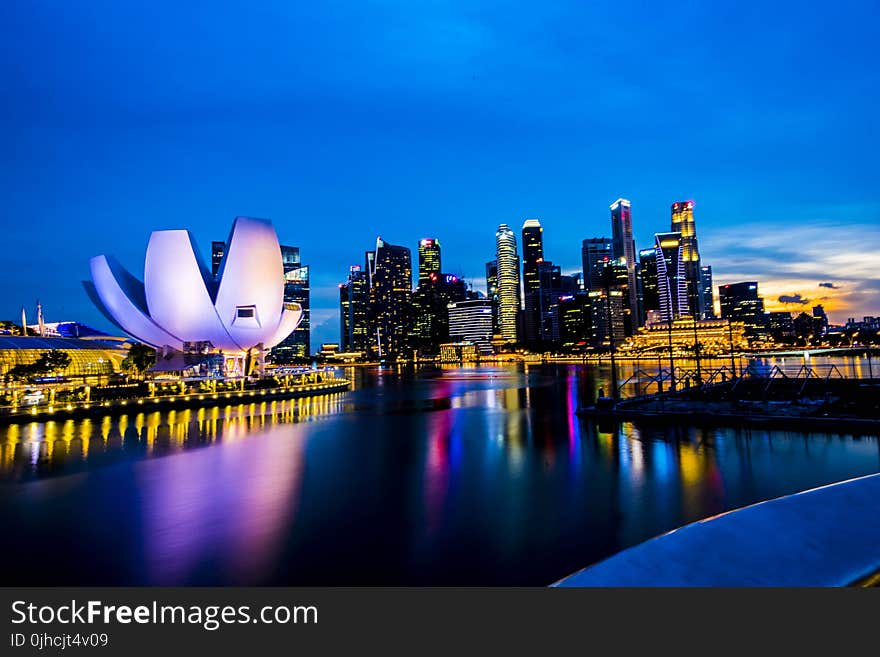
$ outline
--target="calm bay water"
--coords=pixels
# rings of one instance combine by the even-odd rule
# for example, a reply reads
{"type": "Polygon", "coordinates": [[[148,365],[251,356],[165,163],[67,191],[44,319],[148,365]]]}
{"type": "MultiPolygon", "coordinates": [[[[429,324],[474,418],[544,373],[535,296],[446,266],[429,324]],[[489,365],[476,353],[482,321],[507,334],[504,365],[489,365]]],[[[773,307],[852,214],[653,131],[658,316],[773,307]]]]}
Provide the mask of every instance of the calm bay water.
{"type": "Polygon", "coordinates": [[[4,529],[2,584],[288,584],[292,585],[493,584],[545,585],[610,554],[685,523],[754,502],[880,470],[879,437],[736,429],[662,428],[633,424],[603,427],[573,414],[581,397],[594,398],[598,388],[608,386],[608,368],[561,364],[415,371],[348,370],[357,382],[352,392],[301,400],[63,422],[33,423],[0,427],[0,525],[4,529]]]}

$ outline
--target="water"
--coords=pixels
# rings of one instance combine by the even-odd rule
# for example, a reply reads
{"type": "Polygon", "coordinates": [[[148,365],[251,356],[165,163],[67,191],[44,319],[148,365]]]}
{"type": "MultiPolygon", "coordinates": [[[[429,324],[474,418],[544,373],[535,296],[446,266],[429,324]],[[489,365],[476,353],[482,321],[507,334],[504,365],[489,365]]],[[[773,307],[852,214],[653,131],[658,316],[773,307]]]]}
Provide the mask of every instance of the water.
{"type": "Polygon", "coordinates": [[[750,503],[880,470],[879,437],[738,429],[660,428],[636,424],[602,427],[574,415],[579,396],[594,397],[599,387],[608,387],[608,369],[570,364],[424,371],[347,370],[358,382],[352,392],[301,400],[63,422],[31,423],[0,428],[0,524],[3,528],[3,584],[193,584],[392,585],[396,584],[545,585],[614,552],[680,525],[750,503]]]}

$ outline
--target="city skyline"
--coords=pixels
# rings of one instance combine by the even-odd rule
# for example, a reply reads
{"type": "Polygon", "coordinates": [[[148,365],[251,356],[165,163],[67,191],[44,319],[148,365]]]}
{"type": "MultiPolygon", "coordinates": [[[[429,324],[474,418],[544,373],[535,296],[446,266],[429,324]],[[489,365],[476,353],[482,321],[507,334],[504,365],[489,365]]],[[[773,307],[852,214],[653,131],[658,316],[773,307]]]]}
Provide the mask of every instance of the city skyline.
{"type": "Polygon", "coordinates": [[[0,317],[14,319],[41,299],[48,320],[71,319],[109,328],[79,288],[91,257],[111,249],[134,270],[153,229],[190,227],[204,253],[236,215],[272,218],[283,244],[297,244],[310,267],[312,345],[338,340],[338,285],[377,235],[414,250],[422,237],[437,237],[443,244],[444,268],[483,289],[485,263],[494,254],[494,229],[503,222],[518,230],[526,218],[538,218],[544,228],[544,253],[566,273],[580,271],[580,240],[610,234],[607,205],[619,197],[630,199],[636,249],[650,247],[654,233],[668,230],[671,202],[695,199],[701,261],[713,266],[714,286],[758,279],[769,309],[803,310],[821,302],[834,322],[880,313],[880,275],[875,264],[880,242],[880,202],[876,195],[872,107],[879,94],[867,50],[877,9],[866,3],[847,4],[846,10],[804,12],[781,6],[769,11],[800,24],[781,36],[776,22],[745,7],[725,10],[685,6],[667,14],[641,5],[605,9],[568,6],[506,11],[503,23],[491,12],[456,5],[398,9],[392,21],[380,8],[350,8],[328,15],[276,3],[244,20],[221,5],[210,15],[176,7],[174,21],[162,21],[173,5],[159,2],[149,8],[5,7],[8,88],[16,100],[0,110],[13,155],[3,165],[9,243],[0,294],[0,317]],[[607,27],[624,23],[633,36],[621,50],[607,27]],[[230,48],[230,33],[266,44],[254,50],[230,48]],[[580,25],[578,40],[558,40],[570,25],[580,25]],[[683,25],[690,27],[687,40],[665,38],[683,25]],[[586,45],[596,43],[616,54],[608,60],[586,45]],[[846,43],[825,37],[830,29],[847,32],[846,43]],[[197,48],[188,36],[196,29],[202,35],[197,48]],[[163,41],[153,38],[156,25],[163,24],[163,41]],[[351,44],[344,53],[325,44],[351,44]]]}

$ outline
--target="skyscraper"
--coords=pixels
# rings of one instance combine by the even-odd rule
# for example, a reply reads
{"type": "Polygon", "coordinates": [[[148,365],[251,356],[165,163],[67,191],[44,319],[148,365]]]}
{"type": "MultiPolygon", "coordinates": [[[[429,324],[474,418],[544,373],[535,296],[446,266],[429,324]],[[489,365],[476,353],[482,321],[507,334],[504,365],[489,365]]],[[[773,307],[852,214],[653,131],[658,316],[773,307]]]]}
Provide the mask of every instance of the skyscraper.
{"type": "Polygon", "coordinates": [[[622,259],[626,269],[627,281],[627,303],[633,328],[638,324],[639,312],[636,279],[636,265],[635,244],[633,239],[631,213],[631,202],[626,199],[620,198],[610,205],[612,229],[612,254],[614,259],[622,259]]]}
{"type": "Polygon", "coordinates": [[[421,355],[435,355],[439,353],[441,344],[449,341],[449,304],[464,301],[466,297],[466,289],[464,281],[455,275],[435,272],[431,272],[425,282],[420,284],[413,294],[411,300],[412,321],[411,326],[410,347],[417,350],[421,355]]]}
{"type": "Polygon", "coordinates": [[[498,265],[497,260],[493,260],[486,263],[486,276],[487,298],[492,302],[493,335],[500,334],[499,307],[498,298],[498,265]]]}
{"type": "Polygon", "coordinates": [[[221,241],[212,241],[212,254],[211,258],[212,270],[212,276],[216,277],[225,252],[226,246],[225,242],[221,241]]]}
{"type": "Polygon", "coordinates": [[[541,312],[539,294],[540,286],[539,275],[539,267],[544,263],[543,250],[543,229],[538,219],[527,219],[522,226],[523,252],[523,280],[525,339],[529,344],[541,339],[540,316],[541,312]]]}
{"type": "Polygon", "coordinates": [[[492,353],[491,339],[493,334],[492,317],[492,306],[489,299],[473,299],[450,303],[448,307],[449,329],[449,340],[456,342],[466,341],[475,343],[481,354],[487,355],[492,353]]]}
{"type": "Polygon", "coordinates": [[[765,333],[767,324],[764,309],[764,302],[759,294],[757,281],[746,281],[719,286],[719,298],[721,314],[721,318],[743,322],[747,336],[753,338],[765,333]]]}
{"type": "Polygon", "coordinates": [[[439,240],[435,238],[425,238],[420,240],[418,249],[419,263],[419,269],[418,284],[420,285],[428,281],[431,273],[438,273],[442,271],[441,264],[441,249],[439,240]]]}
{"type": "Polygon", "coordinates": [[[340,349],[344,352],[362,352],[366,354],[369,348],[369,328],[368,321],[369,299],[369,291],[366,272],[358,265],[354,265],[349,268],[349,276],[347,281],[339,285],[340,293],[340,349]]]}
{"type": "Polygon", "coordinates": [[[613,257],[612,239],[604,237],[583,239],[582,246],[583,279],[585,291],[598,291],[604,288],[604,267],[613,257]]]}
{"type": "Polygon", "coordinates": [[[309,266],[301,264],[299,247],[280,245],[284,275],[284,303],[297,303],[303,308],[303,319],[293,332],[272,349],[272,357],[275,362],[289,362],[294,360],[307,358],[311,355],[310,342],[310,297],[309,266]]]}
{"type": "Polygon", "coordinates": [[[672,203],[671,209],[671,231],[681,233],[681,252],[686,284],[686,294],[689,314],[699,318],[704,316],[701,275],[700,270],[700,260],[693,212],[694,202],[689,200],[672,203]]]}
{"type": "Polygon", "coordinates": [[[709,264],[700,268],[700,272],[702,295],[702,310],[704,319],[710,319],[715,317],[714,310],[714,300],[713,283],[712,268],[709,264]]]}
{"type": "Polygon", "coordinates": [[[515,233],[505,224],[501,224],[496,233],[496,256],[498,273],[499,323],[500,334],[504,341],[510,343],[516,342],[518,338],[517,326],[520,307],[519,282],[519,258],[517,252],[517,243],[515,233]]]}
{"type": "Polygon", "coordinates": [[[378,357],[393,357],[406,355],[410,320],[409,303],[412,287],[411,253],[409,248],[391,244],[378,237],[375,250],[366,254],[368,269],[370,304],[370,341],[371,351],[378,357]]]}
{"type": "Polygon", "coordinates": [[[650,310],[660,310],[660,300],[658,288],[657,261],[657,253],[655,248],[645,249],[639,251],[639,256],[642,297],[642,307],[645,314],[650,310]]]}
{"type": "Polygon", "coordinates": [[[683,243],[681,233],[675,232],[655,234],[655,243],[658,293],[659,297],[661,316],[664,321],[674,320],[689,314],[685,273],[685,267],[682,259],[683,243]]]}

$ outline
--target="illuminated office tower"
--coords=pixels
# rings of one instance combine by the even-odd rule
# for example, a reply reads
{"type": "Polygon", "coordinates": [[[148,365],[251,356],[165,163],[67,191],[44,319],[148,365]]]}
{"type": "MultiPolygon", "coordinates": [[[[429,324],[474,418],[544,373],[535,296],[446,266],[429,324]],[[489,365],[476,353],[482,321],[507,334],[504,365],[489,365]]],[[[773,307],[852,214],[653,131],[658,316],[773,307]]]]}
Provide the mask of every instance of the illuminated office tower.
{"type": "Polygon", "coordinates": [[[505,224],[501,224],[496,233],[496,248],[499,319],[499,330],[501,337],[505,342],[512,343],[516,342],[518,338],[517,324],[520,307],[519,280],[519,258],[517,252],[517,243],[515,233],[505,224]]]}
{"type": "Polygon", "coordinates": [[[493,335],[500,334],[498,288],[498,267],[497,260],[493,260],[486,263],[486,276],[487,298],[492,302],[493,335]]]}
{"type": "Polygon", "coordinates": [[[681,252],[686,284],[686,294],[689,314],[700,318],[704,316],[700,259],[693,212],[694,202],[689,200],[672,203],[671,209],[671,231],[681,233],[681,252]]]}
{"type": "Polygon", "coordinates": [[[491,339],[493,335],[492,314],[492,306],[489,299],[471,299],[448,304],[449,340],[455,342],[474,342],[481,354],[488,355],[492,353],[491,339]]]}
{"type": "Polygon", "coordinates": [[[419,269],[418,284],[420,285],[428,281],[431,273],[439,273],[442,271],[441,266],[441,249],[439,240],[435,238],[425,238],[420,240],[418,249],[419,263],[419,269]]]}
{"type": "Polygon", "coordinates": [[[654,310],[659,311],[660,307],[660,301],[658,289],[657,266],[656,249],[643,249],[639,251],[639,272],[641,281],[642,299],[642,309],[646,315],[648,310],[654,310]]]}
{"type": "Polygon", "coordinates": [[[456,275],[431,272],[425,282],[420,284],[414,292],[410,300],[412,315],[410,341],[410,347],[417,350],[420,355],[435,355],[440,353],[440,345],[449,341],[449,317],[448,308],[449,304],[466,300],[466,283],[456,275]]]}
{"type": "Polygon", "coordinates": [[[409,330],[409,304],[412,287],[411,253],[409,248],[390,244],[379,237],[376,242],[376,249],[366,254],[368,273],[370,304],[370,351],[378,358],[406,356],[409,330]]]}
{"type": "Polygon", "coordinates": [[[757,281],[748,281],[719,286],[719,300],[722,319],[743,322],[747,337],[758,337],[766,332],[767,323],[764,310],[764,302],[759,294],[757,281]]]}
{"type": "Polygon", "coordinates": [[[612,239],[604,237],[584,239],[582,243],[582,258],[584,291],[601,291],[604,286],[604,272],[606,264],[613,259],[612,239]]]}
{"type": "Polygon", "coordinates": [[[683,242],[681,233],[675,232],[655,234],[655,244],[658,294],[660,310],[662,319],[667,322],[689,314],[684,262],[682,258],[683,242]]]}
{"type": "Polygon", "coordinates": [[[366,272],[358,265],[354,265],[349,268],[349,276],[347,281],[339,285],[340,293],[340,351],[345,352],[358,352],[367,353],[369,346],[369,326],[368,321],[369,299],[369,291],[366,272]]]}
{"type": "Polygon", "coordinates": [[[627,294],[626,299],[634,328],[638,323],[639,311],[636,278],[636,262],[635,245],[632,232],[631,203],[626,199],[620,198],[610,205],[612,229],[612,257],[617,260],[622,259],[626,268],[627,282],[627,294]]]}
{"type": "Polygon", "coordinates": [[[708,265],[700,267],[700,272],[702,291],[702,307],[704,319],[711,319],[715,317],[714,310],[714,299],[713,284],[712,267],[708,265]]]}
{"type": "Polygon", "coordinates": [[[226,246],[225,242],[221,241],[212,241],[212,255],[211,259],[212,269],[212,276],[216,277],[225,252],[226,246]]]}
{"type": "Polygon", "coordinates": [[[284,278],[284,303],[297,303],[302,307],[303,313],[302,321],[293,332],[272,349],[272,357],[275,362],[281,363],[308,358],[311,354],[310,347],[310,305],[309,266],[301,264],[299,247],[280,245],[284,278]]]}
{"type": "Polygon", "coordinates": [[[538,219],[529,219],[524,222],[522,229],[523,249],[523,266],[524,321],[525,337],[526,341],[531,343],[541,339],[541,305],[539,297],[541,284],[539,279],[541,275],[539,270],[544,262],[543,251],[543,229],[538,219]]]}

